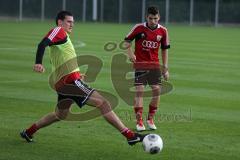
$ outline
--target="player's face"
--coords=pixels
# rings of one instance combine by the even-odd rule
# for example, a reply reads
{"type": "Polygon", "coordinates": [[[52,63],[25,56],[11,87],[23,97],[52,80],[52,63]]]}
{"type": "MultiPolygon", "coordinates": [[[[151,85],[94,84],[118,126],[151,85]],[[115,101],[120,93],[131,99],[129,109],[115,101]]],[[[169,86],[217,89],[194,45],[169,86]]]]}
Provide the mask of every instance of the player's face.
{"type": "Polygon", "coordinates": [[[146,18],[147,20],[148,26],[151,28],[155,28],[157,26],[160,19],[160,18],[159,14],[154,15],[152,14],[148,14],[146,18]]]}
{"type": "Polygon", "coordinates": [[[58,24],[68,33],[71,33],[72,31],[72,29],[74,25],[74,21],[73,16],[65,16],[65,19],[58,24]]]}

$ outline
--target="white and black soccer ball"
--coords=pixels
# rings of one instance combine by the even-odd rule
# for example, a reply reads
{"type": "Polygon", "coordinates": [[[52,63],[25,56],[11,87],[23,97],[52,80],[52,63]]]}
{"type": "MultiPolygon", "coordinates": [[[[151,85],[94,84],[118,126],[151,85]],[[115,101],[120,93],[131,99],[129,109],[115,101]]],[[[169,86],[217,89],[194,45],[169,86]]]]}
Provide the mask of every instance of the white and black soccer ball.
{"type": "Polygon", "coordinates": [[[143,145],[144,151],[148,152],[149,153],[154,154],[158,153],[162,150],[163,146],[163,142],[161,137],[159,135],[155,134],[150,134],[146,136],[145,136],[143,140],[143,145]]]}

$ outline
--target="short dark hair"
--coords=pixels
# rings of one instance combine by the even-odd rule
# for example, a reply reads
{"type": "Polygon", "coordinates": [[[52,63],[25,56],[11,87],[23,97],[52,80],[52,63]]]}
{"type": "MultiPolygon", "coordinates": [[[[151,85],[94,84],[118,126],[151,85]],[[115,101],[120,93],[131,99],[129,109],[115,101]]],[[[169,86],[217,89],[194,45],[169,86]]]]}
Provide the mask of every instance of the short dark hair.
{"type": "Polygon", "coordinates": [[[73,14],[71,12],[67,11],[61,11],[57,14],[56,19],[56,25],[58,25],[58,20],[62,20],[63,21],[64,20],[66,16],[73,16],[73,14]]]}
{"type": "Polygon", "coordinates": [[[148,7],[147,11],[147,15],[152,14],[152,15],[156,15],[159,14],[159,9],[155,6],[152,6],[148,7]]]}

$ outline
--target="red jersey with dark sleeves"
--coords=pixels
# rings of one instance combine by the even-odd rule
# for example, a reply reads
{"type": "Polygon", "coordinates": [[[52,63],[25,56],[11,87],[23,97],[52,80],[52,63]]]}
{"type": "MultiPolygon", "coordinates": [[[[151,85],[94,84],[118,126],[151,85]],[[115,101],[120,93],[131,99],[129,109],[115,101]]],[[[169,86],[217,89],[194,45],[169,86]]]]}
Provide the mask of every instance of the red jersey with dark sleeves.
{"type": "Polygon", "coordinates": [[[136,24],[125,38],[126,41],[131,41],[135,39],[135,51],[134,53],[136,57],[136,62],[134,65],[135,69],[142,68],[159,68],[159,56],[158,51],[159,53],[159,49],[161,46],[161,49],[166,49],[170,48],[167,29],[159,24],[158,25],[155,30],[154,28],[153,30],[148,27],[147,28],[147,23],[142,23],[140,24],[136,24]]]}
{"type": "MultiPolygon", "coordinates": [[[[56,27],[52,29],[51,29],[45,37],[46,38],[47,38],[52,42],[51,46],[52,45],[64,44],[67,40],[67,34],[62,27],[56,27]]],[[[75,72],[71,73],[61,78],[55,85],[56,88],[58,88],[64,85],[65,84],[69,84],[73,82],[78,79],[81,79],[82,78],[80,72],[75,72]]]]}

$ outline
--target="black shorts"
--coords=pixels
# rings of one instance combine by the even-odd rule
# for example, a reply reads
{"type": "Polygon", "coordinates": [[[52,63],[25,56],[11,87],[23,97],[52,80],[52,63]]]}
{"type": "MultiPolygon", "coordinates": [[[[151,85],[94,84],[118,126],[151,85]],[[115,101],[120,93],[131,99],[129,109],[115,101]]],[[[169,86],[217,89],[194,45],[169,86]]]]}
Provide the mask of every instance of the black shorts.
{"type": "Polygon", "coordinates": [[[146,69],[142,70],[135,70],[135,86],[140,85],[156,85],[161,84],[161,73],[160,69],[146,69]]]}
{"type": "Polygon", "coordinates": [[[61,101],[68,99],[72,100],[73,101],[81,108],[85,104],[92,93],[93,93],[94,89],[91,88],[86,84],[82,81],[80,80],[76,80],[72,83],[67,85],[63,85],[65,86],[61,87],[61,91],[58,91],[58,104],[61,101]]]}

